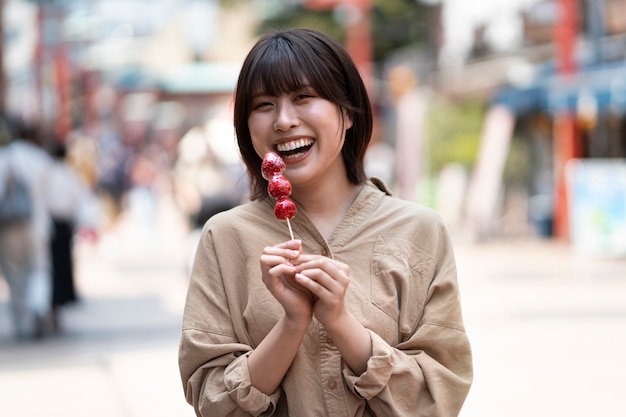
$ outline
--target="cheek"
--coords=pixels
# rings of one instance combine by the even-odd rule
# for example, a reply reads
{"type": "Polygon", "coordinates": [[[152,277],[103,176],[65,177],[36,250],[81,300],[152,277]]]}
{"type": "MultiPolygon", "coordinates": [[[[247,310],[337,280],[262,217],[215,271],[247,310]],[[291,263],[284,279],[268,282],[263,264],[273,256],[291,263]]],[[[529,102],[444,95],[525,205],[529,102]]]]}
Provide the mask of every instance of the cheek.
{"type": "Polygon", "coordinates": [[[249,116],[247,122],[250,130],[262,131],[271,130],[273,123],[273,115],[269,112],[253,112],[249,116]]]}
{"type": "Polygon", "coordinates": [[[248,127],[252,136],[256,136],[256,133],[259,129],[260,122],[259,121],[259,117],[254,115],[250,115],[252,116],[249,116],[247,121],[248,127]]]}
{"type": "Polygon", "coordinates": [[[314,120],[317,125],[323,125],[328,132],[333,132],[340,136],[343,136],[345,132],[352,124],[348,116],[342,117],[341,110],[331,103],[322,103],[308,114],[314,120]]]}

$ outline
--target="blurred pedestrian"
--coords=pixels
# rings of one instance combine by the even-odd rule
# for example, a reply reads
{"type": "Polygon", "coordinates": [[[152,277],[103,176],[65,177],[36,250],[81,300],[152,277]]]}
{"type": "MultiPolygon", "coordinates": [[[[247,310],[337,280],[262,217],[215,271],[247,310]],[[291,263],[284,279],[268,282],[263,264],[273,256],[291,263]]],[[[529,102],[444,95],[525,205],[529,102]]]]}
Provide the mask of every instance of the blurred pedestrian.
{"type": "Polygon", "coordinates": [[[231,122],[229,130],[221,126],[225,123],[224,116],[215,116],[202,125],[191,128],[179,141],[174,171],[175,195],[177,203],[182,211],[188,218],[192,229],[201,229],[208,218],[226,208],[231,208],[241,203],[247,196],[247,186],[245,170],[237,148],[231,122]]]}
{"type": "MultiPolygon", "coordinates": [[[[31,212],[28,218],[7,222],[0,226],[0,268],[8,284],[10,295],[10,302],[15,334],[20,339],[44,337],[49,330],[50,320],[51,272],[49,241],[51,226],[46,200],[48,174],[51,162],[49,155],[42,146],[42,137],[38,126],[18,119],[12,126],[12,137],[8,144],[3,147],[0,153],[0,178],[5,179],[10,175],[22,180],[28,190],[31,203],[31,212]]],[[[0,181],[0,187],[5,188],[5,181],[0,181]]],[[[2,189],[0,195],[5,196],[6,190],[2,189]]]]}
{"type": "Polygon", "coordinates": [[[179,363],[185,394],[198,416],[298,416],[367,417],[414,416],[453,417],[459,413],[472,382],[472,357],[462,318],[454,254],[449,235],[440,215],[427,207],[391,196],[381,181],[366,178],[363,159],[371,136],[373,115],[363,80],[348,53],[335,41],[319,32],[303,28],[268,33],[255,44],[243,64],[235,95],[234,119],[240,151],[248,169],[252,201],[213,216],[204,226],[196,254],[185,307],[179,355],[179,363]],[[274,199],[267,195],[268,182],[261,172],[262,158],[269,151],[280,153],[285,163],[284,175],[290,182],[298,214],[290,222],[298,238],[289,240],[288,226],[275,218],[274,199]]]}
{"type": "Polygon", "coordinates": [[[188,273],[191,269],[202,228],[207,220],[216,214],[236,206],[245,200],[248,194],[245,170],[237,147],[231,122],[227,122],[226,115],[214,114],[205,124],[193,127],[179,140],[174,171],[174,186],[176,202],[188,221],[190,231],[187,245],[189,257],[187,267],[188,273]]]}
{"type": "Polygon", "coordinates": [[[390,88],[396,115],[395,123],[396,127],[395,147],[396,175],[395,179],[398,197],[414,201],[421,201],[419,196],[426,183],[428,169],[427,164],[427,157],[428,153],[426,135],[427,128],[426,124],[428,103],[428,91],[426,87],[419,85],[419,78],[414,70],[404,65],[398,65],[391,69],[388,75],[390,88]]]}
{"type": "Polygon", "coordinates": [[[97,231],[98,223],[98,212],[95,200],[95,195],[76,169],[67,163],[67,149],[65,145],[57,142],[51,148],[52,161],[48,177],[47,202],[52,221],[52,232],[50,242],[52,269],[52,282],[51,309],[52,329],[56,332],[61,330],[60,310],[64,306],[74,303],[79,300],[75,283],[74,271],[73,248],[74,238],[78,230],[97,231]]]}

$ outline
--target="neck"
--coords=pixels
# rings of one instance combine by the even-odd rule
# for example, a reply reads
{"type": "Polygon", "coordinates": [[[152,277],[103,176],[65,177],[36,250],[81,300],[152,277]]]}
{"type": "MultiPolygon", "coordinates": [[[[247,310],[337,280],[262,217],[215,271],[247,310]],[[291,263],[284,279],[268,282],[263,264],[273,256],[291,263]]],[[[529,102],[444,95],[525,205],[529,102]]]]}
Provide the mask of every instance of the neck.
{"type": "Polygon", "coordinates": [[[329,239],[336,227],[352,204],[358,193],[360,187],[352,184],[347,181],[335,182],[325,187],[317,187],[313,189],[300,189],[294,192],[293,196],[306,212],[307,216],[311,219],[325,239],[329,239]]]}

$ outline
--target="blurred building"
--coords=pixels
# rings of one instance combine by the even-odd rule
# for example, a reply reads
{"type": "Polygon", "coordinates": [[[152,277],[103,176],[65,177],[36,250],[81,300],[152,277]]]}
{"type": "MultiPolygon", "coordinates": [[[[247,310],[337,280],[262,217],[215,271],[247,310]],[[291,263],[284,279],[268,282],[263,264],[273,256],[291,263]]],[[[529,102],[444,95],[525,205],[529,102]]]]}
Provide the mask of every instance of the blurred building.
{"type": "MultiPolygon", "coordinates": [[[[521,30],[519,42],[503,49],[496,49],[486,41],[490,22],[478,26],[474,33],[474,41],[463,68],[444,68],[438,76],[438,89],[450,95],[479,97],[509,116],[499,116],[499,125],[503,127],[494,143],[509,141],[514,131],[527,139],[531,165],[528,183],[528,215],[541,234],[567,240],[584,251],[611,254],[626,255],[626,239],[622,238],[626,230],[626,49],[626,0],[538,0],[521,9],[517,17],[521,30]],[[502,121],[503,117],[514,120],[513,127],[502,121]]],[[[484,207],[485,201],[499,193],[500,184],[474,178],[482,187],[470,188],[469,205],[473,199],[483,204],[478,210],[476,221],[488,222],[494,207],[484,207]]],[[[482,163],[493,177],[502,174],[495,168],[506,156],[506,148],[500,153],[493,151],[493,144],[478,157],[476,171],[480,171],[482,163]]],[[[485,232],[489,226],[478,224],[478,234],[485,232]]],[[[494,131],[485,125],[485,132],[494,131]]]]}
{"type": "MultiPolygon", "coordinates": [[[[146,185],[155,192],[172,189],[171,170],[178,156],[178,142],[190,129],[207,124],[217,115],[224,117],[217,109],[230,109],[231,97],[243,55],[251,44],[257,19],[239,3],[223,6],[219,0],[8,0],[2,3],[5,40],[1,54],[4,59],[4,112],[10,117],[22,118],[41,124],[52,140],[72,142],[70,147],[85,147],[78,142],[89,141],[97,146],[97,155],[89,162],[98,188],[111,204],[111,214],[116,215],[127,192],[138,185],[135,165],[149,162],[157,172],[146,185]]],[[[235,134],[230,134],[222,139],[229,150],[235,134]]],[[[211,138],[219,145],[219,138],[211,138]]]]}
{"type": "Polygon", "coordinates": [[[66,0],[10,0],[4,2],[6,44],[3,54],[6,64],[6,112],[55,124],[59,133],[66,133],[74,128],[93,127],[125,94],[137,92],[154,94],[156,102],[178,100],[185,96],[195,96],[194,100],[184,103],[186,121],[193,124],[203,117],[199,113],[214,97],[230,93],[235,82],[241,53],[249,45],[254,19],[244,19],[237,9],[221,8],[217,0],[150,1],[104,0],[88,1],[66,0]],[[110,92],[102,93],[103,87],[110,92]]]}

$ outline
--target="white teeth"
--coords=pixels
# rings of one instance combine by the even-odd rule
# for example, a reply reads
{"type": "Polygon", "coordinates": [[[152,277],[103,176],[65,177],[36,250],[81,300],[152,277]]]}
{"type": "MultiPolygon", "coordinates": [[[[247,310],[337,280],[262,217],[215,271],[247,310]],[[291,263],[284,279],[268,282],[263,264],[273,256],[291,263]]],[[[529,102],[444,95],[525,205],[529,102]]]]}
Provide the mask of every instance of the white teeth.
{"type": "Polygon", "coordinates": [[[299,139],[297,140],[296,140],[284,143],[277,144],[277,150],[281,152],[285,152],[292,151],[296,149],[305,147],[311,145],[314,141],[310,139],[299,139]]]}
{"type": "Polygon", "coordinates": [[[283,155],[283,159],[285,160],[296,159],[300,157],[306,153],[307,152],[299,152],[295,154],[283,155]]]}

